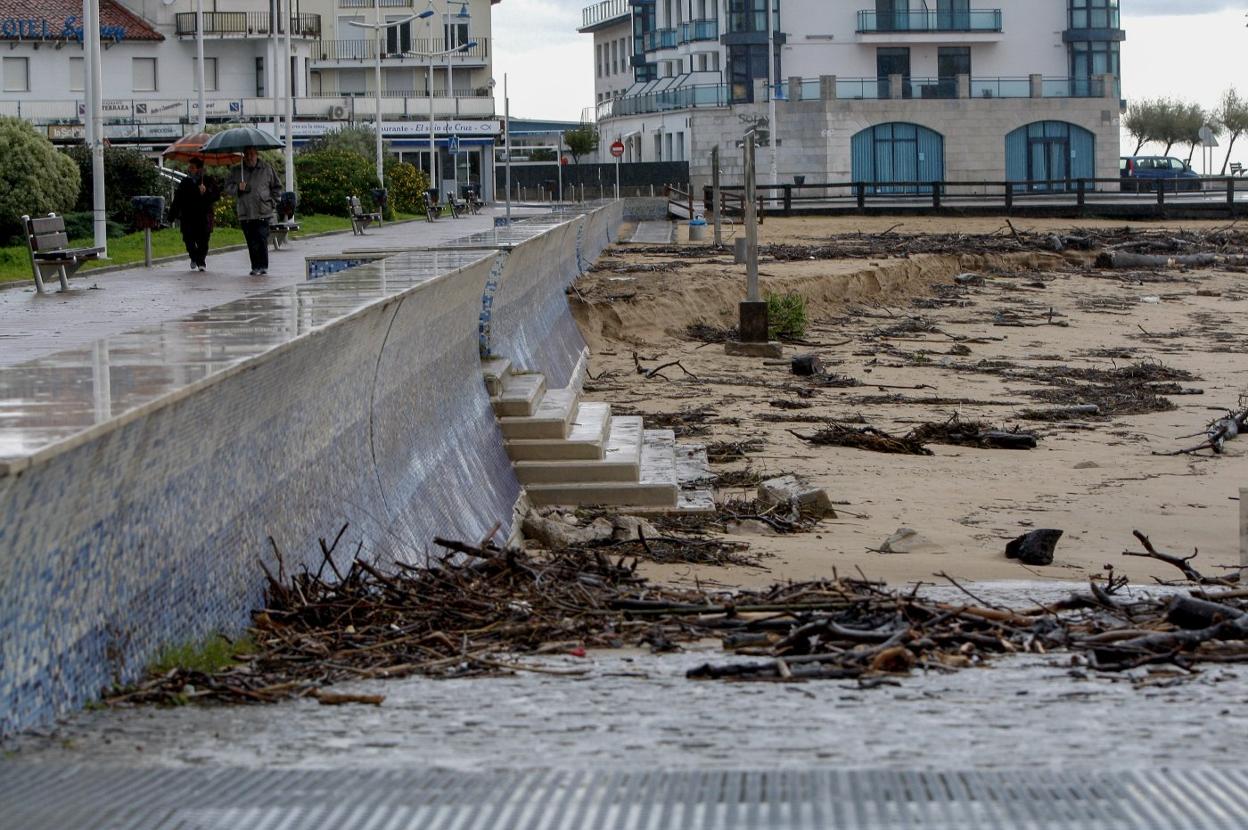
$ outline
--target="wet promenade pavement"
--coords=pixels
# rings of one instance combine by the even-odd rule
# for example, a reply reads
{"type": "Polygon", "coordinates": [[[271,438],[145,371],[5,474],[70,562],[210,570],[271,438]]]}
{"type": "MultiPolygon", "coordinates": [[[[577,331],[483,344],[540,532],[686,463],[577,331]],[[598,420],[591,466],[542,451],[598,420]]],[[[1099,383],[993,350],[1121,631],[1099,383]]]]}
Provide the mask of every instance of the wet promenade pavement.
{"type": "Polygon", "coordinates": [[[99,339],[147,325],[173,319],[248,296],[305,281],[305,257],[372,248],[432,246],[493,228],[494,213],[486,212],[481,215],[433,222],[401,222],[370,228],[363,237],[346,232],[294,239],[279,251],[271,252],[269,273],[263,277],[248,277],[250,266],[246,249],[210,254],[207,272],[191,272],[186,258],[145,268],[141,266],[107,273],[85,272],[71,280],[71,292],[37,296],[30,280],[18,288],[0,289],[0,366],[21,363],[67,349],[86,346],[99,339]]]}

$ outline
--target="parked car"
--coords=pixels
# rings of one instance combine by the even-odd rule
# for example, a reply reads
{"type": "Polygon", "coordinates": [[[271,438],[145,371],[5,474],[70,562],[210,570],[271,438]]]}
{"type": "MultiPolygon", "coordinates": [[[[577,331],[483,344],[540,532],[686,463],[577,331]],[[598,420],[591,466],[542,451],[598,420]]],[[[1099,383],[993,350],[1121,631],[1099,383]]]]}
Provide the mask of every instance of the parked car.
{"type": "Polygon", "coordinates": [[[1202,189],[1201,177],[1184,161],[1175,157],[1153,156],[1122,156],[1120,162],[1121,190],[1133,192],[1156,190],[1159,186],[1168,191],[1188,190],[1197,191],[1202,189]]]}

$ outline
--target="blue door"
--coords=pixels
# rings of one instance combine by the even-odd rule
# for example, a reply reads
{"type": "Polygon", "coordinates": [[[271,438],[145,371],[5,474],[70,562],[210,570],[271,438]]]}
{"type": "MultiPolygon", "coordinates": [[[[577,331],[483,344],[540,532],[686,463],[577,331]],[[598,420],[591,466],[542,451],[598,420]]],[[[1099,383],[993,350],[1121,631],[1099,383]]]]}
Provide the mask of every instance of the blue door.
{"type": "Polygon", "coordinates": [[[853,181],[866,183],[868,193],[931,193],[931,182],[942,181],[944,176],[943,136],[925,127],[903,122],[892,122],[874,126],[855,134],[851,143],[853,181]]]}
{"type": "Polygon", "coordinates": [[[1006,172],[1008,181],[1021,183],[1015,186],[1015,190],[1036,192],[1061,191],[1075,188],[1075,180],[1095,178],[1095,135],[1080,126],[1058,121],[1033,122],[1006,135],[1006,172]]]}

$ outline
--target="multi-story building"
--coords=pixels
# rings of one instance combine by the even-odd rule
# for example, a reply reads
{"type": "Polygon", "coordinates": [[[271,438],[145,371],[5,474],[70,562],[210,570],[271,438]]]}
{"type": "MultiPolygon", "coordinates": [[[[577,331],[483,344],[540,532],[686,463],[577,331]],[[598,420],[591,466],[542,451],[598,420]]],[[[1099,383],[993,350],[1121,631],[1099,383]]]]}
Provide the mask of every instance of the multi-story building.
{"type": "MultiPolygon", "coordinates": [[[[493,145],[499,133],[491,87],[491,7],[501,0],[204,0],[205,112],[210,121],[271,121],[288,106],[280,88],[289,83],[296,144],[346,123],[371,123],[376,112],[375,62],[380,51],[382,65],[381,106],[385,136],[395,152],[429,170],[429,123],[432,108],[438,175],[446,182],[480,184],[488,197],[492,192],[493,145]],[[373,29],[349,25],[351,21],[372,24],[380,10],[382,23],[417,16],[376,36],[373,29]],[[275,82],[274,71],[285,64],[286,19],[291,33],[291,68],[275,82]],[[431,5],[435,14],[419,18],[431,5]],[[463,47],[452,55],[436,54],[463,47]]],[[[188,131],[198,120],[196,0],[100,0],[105,136],[111,141],[157,150],[188,131]]],[[[82,140],[85,82],[81,0],[0,0],[0,40],[9,43],[0,61],[0,114],[19,115],[47,128],[52,139],[64,143],[82,140]]]]}
{"type": "MultiPolygon", "coordinates": [[[[688,160],[695,185],[708,180],[710,148],[718,144],[727,151],[724,166],[739,173],[736,147],[748,126],[764,124],[773,95],[777,120],[770,131],[782,184],[796,175],[811,181],[1052,181],[1117,176],[1119,146],[1119,44],[1124,38],[1117,0],[999,0],[996,8],[971,8],[969,0],[715,0],[629,0],[626,11],[614,0],[605,0],[584,8],[582,31],[594,33],[596,53],[623,30],[631,31],[631,83],[622,90],[596,74],[597,118],[604,147],[617,139],[626,144],[625,160],[688,160]]],[[[761,179],[766,181],[772,147],[764,147],[759,156],[761,179]]]]}

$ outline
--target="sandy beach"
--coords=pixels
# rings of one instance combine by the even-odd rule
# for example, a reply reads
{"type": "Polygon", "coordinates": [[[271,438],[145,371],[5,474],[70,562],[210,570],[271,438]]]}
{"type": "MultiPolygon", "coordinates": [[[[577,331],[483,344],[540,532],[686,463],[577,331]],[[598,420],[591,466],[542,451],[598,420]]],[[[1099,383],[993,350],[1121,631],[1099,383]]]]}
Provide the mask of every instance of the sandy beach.
{"type": "Polygon", "coordinates": [[[931,579],[938,571],[973,581],[1019,579],[1085,580],[1108,565],[1136,580],[1178,577],[1173,567],[1121,555],[1140,548],[1131,531],[1146,532],[1159,549],[1187,556],[1198,549],[1197,565],[1211,574],[1238,563],[1238,488],[1248,481],[1243,458],[1248,442],[1228,442],[1225,454],[1158,455],[1198,444],[1207,422],[1238,408],[1248,385],[1240,353],[1248,339],[1242,266],[1194,270],[1097,268],[1095,250],[1045,250],[1049,239],[1097,231],[1110,239],[1167,239],[1166,231],[1214,234],[1227,223],[1019,220],[1010,228],[1002,218],[769,218],[762,228],[762,291],[803,295],[810,320],[802,343],[786,344],[784,362],[729,356],[688,329],[698,323],[710,330],[733,326],[745,288],[744,267],[702,245],[615,245],[578,284],[570,301],[593,353],[586,397],[668,422],[677,414],[680,439],[712,445],[755,443],[743,460],[712,465],[733,484],[717,486],[716,499],[751,498],[758,478],[797,472],[827,489],[839,513],[808,534],[734,535],[764,557],[764,569],[648,566],[655,578],[755,586],[856,571],[893,582],[931,579]],[[953,419],[1036,434],[1038,447],[1024,451],[930,444],[931,455],[894,455],[846,447],[813,445],[803,439],[831,421],[901,436],[922,424],[953,419]],[[1030,567],[1004,557],[1006,542],[1037,527],[1064,530],[1052,566],[1030,567]],[[1025,412],[1100,402],[1100,415],[1030,421],[1025,412]],[[923,536],[917,551],[897,554],[878,553],[885,539],[904,526],[923,536]],[[793,376],[787,358],[814,353],[828,373],[823,380],[793,376]],[[679,360],[654,378],[638,372],[679,360]]]}

